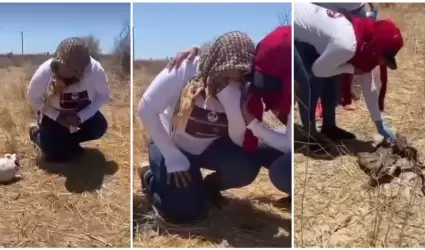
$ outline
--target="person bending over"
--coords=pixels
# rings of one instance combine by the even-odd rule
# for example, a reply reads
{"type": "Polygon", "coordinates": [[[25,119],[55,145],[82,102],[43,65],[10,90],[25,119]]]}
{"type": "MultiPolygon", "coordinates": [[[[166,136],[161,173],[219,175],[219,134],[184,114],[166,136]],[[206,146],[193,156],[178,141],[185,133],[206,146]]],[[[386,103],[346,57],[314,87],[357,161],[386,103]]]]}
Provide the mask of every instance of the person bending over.
{"type": "MultiPolygon", "coordinates": [[[[396,69],[395,56],[404,44],[401,33],[397,26],[389,20],[381,20],[377,21],[370,18],[348,17],[342,14],[311,3],[294,3],[294,33],[295,47],[294,51],[295,79],[299,86],[299,106],[302,124],[314,139],[317,135],[315,119],[315,109],[318,98],[320,97],[324,106],[329,105],[334,108],[324,108],[322,134],[333,140],[354,139],[354,135],[336,126],[336,119],[335,109],[337,101],[335,97],[336,90],[330,84],[324,83],[323,79],[346,73],[350,74],[361,75],[362,91],[372,119],[378,131],[386,140],[393,141],[394,135],[383,120],[378,105],[378,94],[372,83],[371,71],[378,65],[385,65],[392,69],[396,69]]],[[[310,150],[316,150],[318,146],[313,146],[310,150]]]]}

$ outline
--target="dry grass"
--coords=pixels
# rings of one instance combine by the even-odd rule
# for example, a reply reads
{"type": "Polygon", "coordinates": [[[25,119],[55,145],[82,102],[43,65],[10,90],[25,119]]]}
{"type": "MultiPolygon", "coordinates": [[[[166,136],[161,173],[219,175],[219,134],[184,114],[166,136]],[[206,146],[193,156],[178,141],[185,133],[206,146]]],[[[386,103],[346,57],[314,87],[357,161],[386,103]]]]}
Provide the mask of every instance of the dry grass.
{"type": "MultiPolygon", "coordinates": [[[[289,208],[278,207],[273,201],[282,196],[270,183],[266,170],[261,172],[256,181],[248,187],[226,192],[226,196],[231,200],[230,205],[222,210],[213,210],[208,220],[190,225],[177,227],[166,223],[157,219],[140,190],[141,184],[139,178],[134,178],[134,247],[224,247],[228,246],[235,247],[288,247],[291,243],[291,213],[289,208]]],[[[143,92],[151,81],[165,66],[165,62],[135,62],[134,91],[134,102],[135,108],[143,92]]],[[[147,160],[146,149],[146,135],[136,117],[135,117],[134,150],[135,167],[147,160]]],[[[137,176],[136,171],[133,176],[137,176]]]]}
{"type": "MultiPolygon", "coordinates": [[[[303,155],[300,148],[294,157],[295,173],[295,198],[294,203],[295,215],[295,247],[425,247],[425,208],[425,200],[419,190],[419,184],[412,188],[408,183],[403,182],[374,189],[365,188],[367,177],[360,169],[353,155],[355,151],[365,151],[370,144],[358,143],[362,147],[337,146],[338,155],[329,160],[312,159],[303,155]]],[[[423,117],[425,106],[423,99],[425,94],[424,83],[424,49],[425,28],[421,23],[424,17],[425,4],[404,4],[385,4],[381,10],[381,15],[393,18],[402,28],[406,46],[398,56],[399,70],[389,73],[389,87],[386,108],[388,114],[387,121],[399,132],[409,137],[419,150],[424,148],[425,141],[422,137],[425,124],[423,117]]],[[[362,104],[361,110],[353,111],[338,110],[337,121],[340,126],[353,132],[365,141],[372,140],[372,134],[376,133],[365,106],[362,104]]]]}
{"type": "Polygon", "coordinates": [[[26,91],[29,80],[41,61],[27,60],[23,62],[7,64],[7,60],[1,60],[0,79],[2,86],[0,109],[0,153],[17,152],[21,158],[22,179],[9,185],[0,185],[0,247],[130,247],[130,166],[129,141],[130,121],[129,117],[130,94],[129,79],[116,79],[115,75],[109,74],[110,81],[114,97],[111,103],[102,110],[109,122],[109,129],[105,138],[85,145],[91,149],[80,161],[64,166],[56,166],[36,165],[36,152],[28,137],[27,124],[33,120],[33,115],[26,99],[26,91]]]}

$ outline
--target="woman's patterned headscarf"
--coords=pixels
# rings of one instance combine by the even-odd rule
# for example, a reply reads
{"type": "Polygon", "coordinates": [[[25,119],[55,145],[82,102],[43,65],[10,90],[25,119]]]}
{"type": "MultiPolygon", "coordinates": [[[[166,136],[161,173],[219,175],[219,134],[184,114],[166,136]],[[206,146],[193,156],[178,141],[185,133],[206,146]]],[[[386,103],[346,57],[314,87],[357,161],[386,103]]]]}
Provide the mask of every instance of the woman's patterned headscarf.
{"type": "Polygon", "coordinates": [[[251,71],[253,62],[255,55],[255,46],[253,42],[247,34],[237,31],[233,31],[224,34],[216,39],[214,43],[202,47],[200,53],[199,71],[197,75],[185,88],[180,99],[180,106],[178,112],[178,117],[183,118],[188,116],[192,107],[193,107],[195,98],[200,94],[204,94],[207,101],[210,97],[215,97],[217,93],[228,85],[227,73],[231,71],[239,71],[243,74],[247,74],[251,71]]]}
{"type": "Polygon", "coordinates": [[[64,40],[60,43],[55,52],[51,63],[51,67],[53,74],[49,88],[49,92],[53,92],[51,94],[57,93],[62,91],[66,86],[65,82],[63,82],[58,74],[57,70],[60,64],[70,69],[73,73],[72,82],[78,82],[83,76],[86,67],[90,64],[91,60],[90,53],[87,45],[84,39],[76,37],[72,37],[64,40]]]}
{"type": "Polygon", "coordinates": [[[57,73],[55,68],[58,63],[72,70],[73,74],[77,79],[81,79],[83,75],[85,69],[90,63],[90,53],[87,45],[85,40],[81,38],[76,37],[72,37],[64,40],[60,43],[54,54],[52,65],[52,69],[55,75],[57,73]]]}
{"type": "MultiPolygon", "coordinates": [[[[44,98],[45,103],[49,103],[51,97],[57,94],[61,94],[67,85],[57,74],[57,70],[59,65],[63,65],[73,71],[73,77],[77,83],[82,78],[85,70],[88,65],[90,65],[91,59],[89,50],[87,45],[84,39],[76,37],[72,37],[61,41],[54,54],[53,59],[51,63],[51,67],[53,74],[48,87],[46,94],[44,98]]],[[[43,108],[44,111],[44,105],[43,108]]]]}
{"type": "Polygon", "coordinates": [[[247,34],[237,31],[233,31],[224,34],[215,40],[213,44],[204,47],[200,55],[200,60],[199,71],[197,79],[201,79],[204,84],[204,87],[212,91],[211,95],[214,96],[221,89],[220,86],[225,87],[228,83],[228,79],[226,79],[226,74],[230,71],[239,71],[243,74],[248,74],[251,70],[252,63],[255,55],[255,46],[253,42],[247,34]]]}

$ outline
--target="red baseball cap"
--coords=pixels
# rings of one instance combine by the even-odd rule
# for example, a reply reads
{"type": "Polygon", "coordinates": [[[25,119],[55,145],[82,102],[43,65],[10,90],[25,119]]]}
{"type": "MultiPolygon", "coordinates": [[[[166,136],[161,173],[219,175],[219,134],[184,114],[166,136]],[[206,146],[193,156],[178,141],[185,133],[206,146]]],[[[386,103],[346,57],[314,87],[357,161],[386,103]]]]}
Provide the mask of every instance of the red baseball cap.
{"type": "Polygon", "coordinates": [[[372,42],[374,43],[374,46],[377,50],[378,55],[385,58],[386,64],[389,68],[393,70],[397,69],[397,65],[395,57],[404,44],[402,35],[400,29],[390,20],[377,20],[374,29],[375,31],[372,38],[372,42]]]}

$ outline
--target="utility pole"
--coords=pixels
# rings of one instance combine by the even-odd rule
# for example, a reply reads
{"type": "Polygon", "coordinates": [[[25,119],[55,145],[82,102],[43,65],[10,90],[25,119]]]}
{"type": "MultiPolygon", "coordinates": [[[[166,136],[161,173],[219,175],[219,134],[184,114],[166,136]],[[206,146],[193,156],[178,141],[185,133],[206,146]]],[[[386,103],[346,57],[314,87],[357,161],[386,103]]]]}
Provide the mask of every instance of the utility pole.
{"type": "Polygon", "coordinates": [[[135,49],[134,36],[135,38],[134,31],[135,27],[133,25],[132,32],[132,45],[133,51],[132,55],[133,53],[132,58],[133,62],[135,59],[134,55],[135,57],[135,49]]]}
{"type": "Polygon", "coordinates": [[[23,31],[21,31],[21,53],[23,56],[24,52],[24,44],[23,31]]]}

